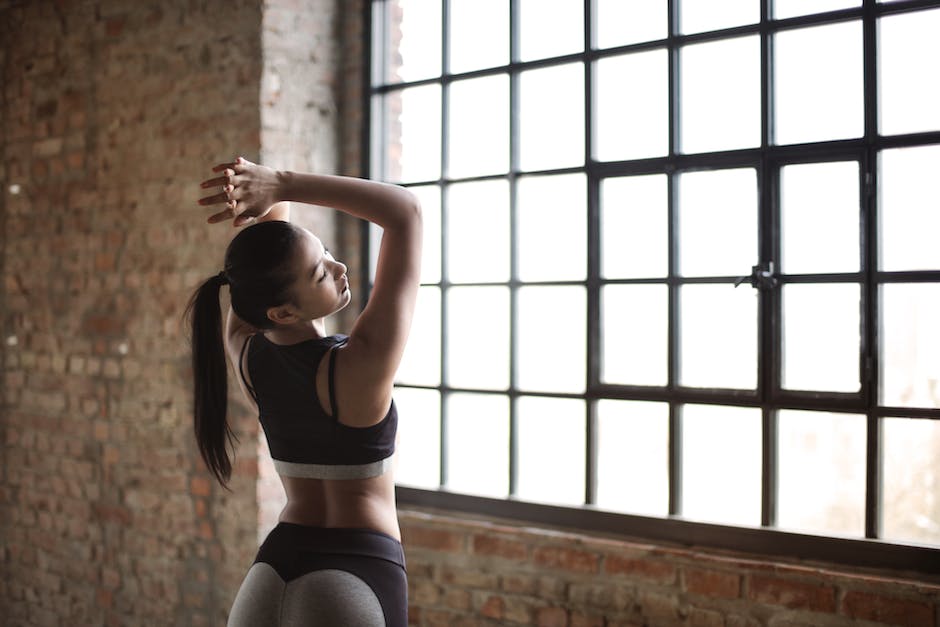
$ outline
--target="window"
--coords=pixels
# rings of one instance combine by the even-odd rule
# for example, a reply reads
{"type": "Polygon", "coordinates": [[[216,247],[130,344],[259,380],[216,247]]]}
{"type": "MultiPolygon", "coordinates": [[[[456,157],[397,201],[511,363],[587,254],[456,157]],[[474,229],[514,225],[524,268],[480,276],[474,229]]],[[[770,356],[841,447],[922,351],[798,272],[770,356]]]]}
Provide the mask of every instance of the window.
{"type": "Polygon", "coordinates": [[[940,2],[852,0],[737,0],[718,4],[691,0],[376,0],[371,3],[370,175],[410,187],[424,202],[426,221],[425,264],[414,329],[395,392],[402,416],[401,500],[674,540],[875,565],[938,571],[940,562],[940,261],[937,174],[940,169],[940,83],[933,79],[932,61],[940,56],[940,2]]]}

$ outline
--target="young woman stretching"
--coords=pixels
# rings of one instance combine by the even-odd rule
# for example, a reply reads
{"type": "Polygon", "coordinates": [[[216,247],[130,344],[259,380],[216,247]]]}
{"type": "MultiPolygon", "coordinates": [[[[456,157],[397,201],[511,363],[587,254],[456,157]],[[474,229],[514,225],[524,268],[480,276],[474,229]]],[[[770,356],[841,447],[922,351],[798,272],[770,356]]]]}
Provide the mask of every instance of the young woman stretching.
{"type": "Polygon", "coordinates": [[[392,397],[393,380],[409,333],[419,281],[422,226],[420,209],[414,196],[404,188],[360,179],[277,171],[240,159],[214,167],[215,176],[201,186],[223,190],[200,200],[203,206],[224,205],[208,222],[246,226],[228,245],[222,271],[203,282],[190,301],[195,392],[195,430],[199,449],[209,469],[224,486],[232,474],[228,448],[233,434],[226,421],[226,355],[232,364],[241,389],[255,406],[288,499],[278,523],[264,541],[237,594],[229,616],[229,627],[314,625],[406,627],[407,621],[407,585],[391,472],[398,416],[392,397]],[[351,298],[345,269],[312,233],[289,223],[289,209],[284,200],[331,207],[384,228],[372,294],[348,335],[325,335],[324,319],[346,306],[351,298]],[[218,293],[224,284],[229,288],[231,304],[223,329],[218,293]]]}

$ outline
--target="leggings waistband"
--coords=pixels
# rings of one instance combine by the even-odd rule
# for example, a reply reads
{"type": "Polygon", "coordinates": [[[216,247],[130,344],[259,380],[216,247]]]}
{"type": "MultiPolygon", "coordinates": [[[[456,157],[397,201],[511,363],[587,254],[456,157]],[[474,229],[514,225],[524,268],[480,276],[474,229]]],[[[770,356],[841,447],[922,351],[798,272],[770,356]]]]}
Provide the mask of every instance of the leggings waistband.
{"type": "Polygon", "coordinates": [[[263,561],[280,556],[296,555],[298,551],[320,554],[355,555],[383,559],[393,563],[404,569],[405,565],[404,553],[401,543],[393,537],[381,532],[368,529],[315,527],[286,522],[279,522],[266,538],[259,549],[257,561],[263,561]]]}

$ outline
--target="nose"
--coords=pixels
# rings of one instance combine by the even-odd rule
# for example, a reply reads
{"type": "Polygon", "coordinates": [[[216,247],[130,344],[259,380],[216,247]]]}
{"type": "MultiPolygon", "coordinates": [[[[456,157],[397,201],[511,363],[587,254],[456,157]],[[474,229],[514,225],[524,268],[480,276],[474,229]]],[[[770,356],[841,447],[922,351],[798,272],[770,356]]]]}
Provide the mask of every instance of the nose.
{"type": "Polygon", "coordinates": [[[336,261],[335,264],[334,275],[338,277],[344,276],[347,271],[347,266],[341,262],[336,261]]]}

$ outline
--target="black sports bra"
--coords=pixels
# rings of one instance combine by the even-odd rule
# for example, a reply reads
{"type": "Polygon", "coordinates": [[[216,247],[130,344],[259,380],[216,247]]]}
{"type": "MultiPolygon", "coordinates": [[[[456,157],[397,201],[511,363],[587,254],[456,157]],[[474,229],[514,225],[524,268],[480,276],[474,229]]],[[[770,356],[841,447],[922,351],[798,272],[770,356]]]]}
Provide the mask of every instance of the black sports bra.
{"type": "Polygon", "coordinates": [[[239,364],[241,376],[259,408],[259,419],[268,442],[276,471],[284,476],[326,479],[360,479],[383,475],[390,467],[394,451],[398,418],[394,400],[382,422],[365,428],[351,427],[339,422],[334,389],[334,370],[337,351],[330,351],[328,374],[331,416],[322,409],[316,390],[316,373],[325,352],[347,342],[347,336],[339,335],[313,339],[290,345],[276,345],[259,333],[249,337],[242,349],[239,364]],[[241,365],[246,364],[252,385],[248,385],[241,365]]]}

